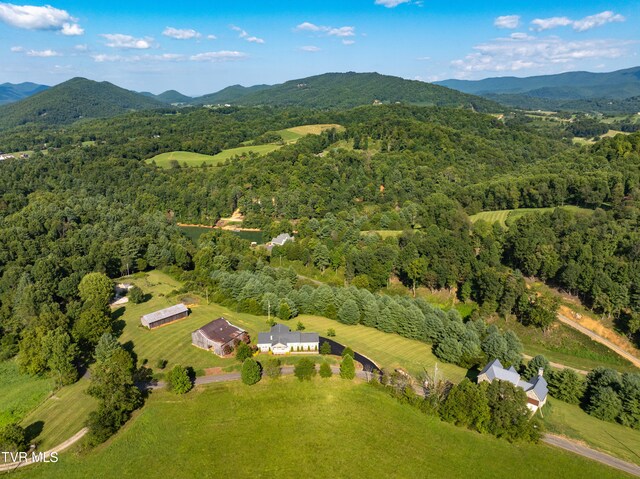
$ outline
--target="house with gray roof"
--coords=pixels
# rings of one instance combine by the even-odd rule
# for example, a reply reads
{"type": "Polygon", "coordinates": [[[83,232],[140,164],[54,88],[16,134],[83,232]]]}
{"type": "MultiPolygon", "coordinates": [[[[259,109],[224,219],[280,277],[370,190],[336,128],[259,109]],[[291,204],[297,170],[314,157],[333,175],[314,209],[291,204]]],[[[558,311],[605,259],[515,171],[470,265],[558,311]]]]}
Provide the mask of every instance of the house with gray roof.
{"type": "Polygon", "coordinates": [[[141,324],[151,329],[179,320],[188,316],[189,312],[188,308],[183,304],[181,303],[170,307],[151,313],[145,315],[141,317],[141,324]]]}
{"type": "Polygon", "coordinates": [[[258,336],[257,346],[260,351],[265,353],[270,352],[274,354],[301,353],[317,352],[319,348],[319,337],[318,333],[305,333],[297,331],[293,332],[290,328],[282,324],[276,324],[267,332],[261,332],[258,336]]]}
{"type": "Polygon", "coordinates": [[[544,378],[542,369],[538,370],[538,375],[531,378],[527,381],[523,380],[520,375],[513,366],[507,369],[504,368],[499,360],[495,360],[487,364],[478,375],[477,382],[480,383],[484,381],[489,382],[496,380],[508,381],[515,386],[523,389],[527,396],[527,407],[534,413],[546,403],[548,392],[547,382],[544,378]]]}

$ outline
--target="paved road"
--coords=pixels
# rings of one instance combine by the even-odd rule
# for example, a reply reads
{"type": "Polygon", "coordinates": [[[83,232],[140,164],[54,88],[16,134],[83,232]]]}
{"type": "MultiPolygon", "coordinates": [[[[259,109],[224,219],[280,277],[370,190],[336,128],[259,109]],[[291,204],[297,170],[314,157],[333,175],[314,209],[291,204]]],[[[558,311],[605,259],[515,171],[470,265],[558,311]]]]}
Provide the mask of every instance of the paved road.
{"type": "Polygon", "coordinates": [[[561,322],[579,331],[588,336],[592,339],[604,345],[622,357],[626,359],[636,366],[640,368],[640,359],[632,355],[605,338],[597,334],[564,315],[559,313],[558,318],[561,322]]]}
{"type": "MultiPolygon", "coordinates": [[[[569,369],[574,371],[582,375],[587,375],[589,371],[578,369],[558,363],[554,362],[549,362],[549,365],[555,368],[560,369],[569,369]]],[[[533,357],[529,355],[523,354],[523,357],[528,360],[531,360],[533,357]]]]}
{"type": "Polygon", "coordinates": [[[630,474],[640,477],[640,466],[633,464],[611,456],[602,452],[594,450],[569,440],[563,437],[549,434],[546,434],[542,440],[546,443],[555,447],[561,448],[607,465],[630,474]]]}

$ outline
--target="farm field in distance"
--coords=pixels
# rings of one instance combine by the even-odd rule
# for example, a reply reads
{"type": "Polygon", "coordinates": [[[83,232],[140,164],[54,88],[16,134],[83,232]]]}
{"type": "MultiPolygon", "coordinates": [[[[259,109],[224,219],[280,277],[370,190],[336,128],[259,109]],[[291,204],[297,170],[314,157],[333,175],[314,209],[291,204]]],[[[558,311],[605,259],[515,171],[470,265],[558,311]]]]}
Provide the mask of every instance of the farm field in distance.
{"type": "Polygon", "coordinates": [[[564,478],[584,478],[586,468],[592,477],[607,478],[626,477],[622,473],[564,451],[551,448],[545,445],[515,444],[486,435],[482,435],[442,422],[396,400],[364,383],[341,380],[335,376],[327,381],[318,377],[309,382],[301,382],[291,377],[263,381],[250,387],[237,382],[200,386],[183,397],[162,391],[154,392],[143,409],[135,413],[131,421],[109,441],[93,450],[79,455],[63,454],[57,464],[44,464],[17,471],[14,477],[71,479],[90,477],[113,478],[136,477],[158,478],[173,477],[247,477],[268,476],[291,477],[422,477],[427,469],[432,477],[467,478],[471,469],[480,478],[521,477],[522,470],[535,470],[538,477],[553,477],[560,470],[564,478]],[[154,458],[152,463],[140,458],[154,458]]]}
{"type": "MultiPolygon", "coordinates": [[[[469,216],[470,220],[474,223],[479,220],[483,220],[489,223],[499,222],[504,227],[508,227],[508,223],[514,221],[527,214],[534,213],[541,213],[554,211],[555,207],[549,207],[547,208],[526,208],[503,210],[489,211],[485,211],[469,216]]],[[[591,214],[592,210],[571,205],[559,206],[559,208],[574,212],[582,212],[586,214],[591,214]]]]}
{"type": "MultiPolygon", "coordinates": [[[[189,167],[199,167],[203,164],[210,166],[217,166],[234,157],[251,153],[262,156],[282,148],[283,144],[270,143],[270,144],[240,146],[235,148],[224,150],[214,155],[206,155],[192,152],[178,151],[163,153],[145,161],[150,164],[154,162],[158,167],[167,169],[171,167],[173,161],[177,161],[181,167],[185,164],[189,167]]],[[[320,134],[324,131],[331,128],[344,129],[340,125],[334,124],[316,124],[312,125],[307,125],[276,131],[282,138],[285,144],[295,143],[300,138],[308,134],[320,134]]]]}

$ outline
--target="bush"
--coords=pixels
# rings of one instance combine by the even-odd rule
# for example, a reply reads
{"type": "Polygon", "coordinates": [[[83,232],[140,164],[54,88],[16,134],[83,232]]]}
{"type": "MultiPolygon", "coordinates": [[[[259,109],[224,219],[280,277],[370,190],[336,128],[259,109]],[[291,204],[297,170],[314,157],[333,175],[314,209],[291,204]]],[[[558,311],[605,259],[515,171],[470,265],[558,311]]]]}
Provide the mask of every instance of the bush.
{"type": "Polygon", "coordinates": [[[143,302],[145,296],[142,290],[142,289],[135,285],[129,290],[128,295],[129,301],[130,301],[135,304],[138,304],[143,302]]]}
{"type": "Polygon", "coordinates": [[[327,331],[327,337],[335,337],[336,335],[335,329],[333,328],[329,328],[327,331]]]}
{"type": "Polygon", "coordinates": [[[266,362],[265,369],[265,375],[270,378],[273,379],[279,378],[281,375],[281,363],[280,359],[276,358],[271,358],[266,362]]]}
{"type": "Polygon", "coordinates": [[[347,356],[351,356],[352,359],[354,357],[354,353],[352,349],[349,347],[345,347],[341,355],[343,358],[347,356]]]}
{"type": "Polygon", "coordinates": [[[253,352],[250,347],[250,346],[243,342],[241,342],[237,345],[236,350],[236,354],[235,356],[238,361],[244,363],[245,360],[252,357],[253,356],[253,352]]]}
{"type": "Polygon", "coordinates": [[[20,452],[27,449],[26,431],[17,423],[10,423],[0,429],[0,451],[13,452],[20,452]]]}
{"type": "Polygon", "coordinates": [[[355,379],[355,365],[352,356],[347,354],[344,357],[340,367],[340,377],[344,379],[355,379]]]}
{"type": "Polygon", "coordinates": [[[328,362],[323,362],[320,367],[319,373],[320,377],[325,378],[330,378],[333,374],[330,366],[328,362]]]}
{"type": "Polygon", "coordinates": [[[305,380],[309,380],[316,375],[315,363],[311,359],[307,358],[303,358],[295,365],[294,370],[294,375],[301,381],[305,380]]]}
{"type": "Polygon", "coordinates": [[[304,325],[301,321],[298,321],[296,328],[297,331],[304,331],[306,329],[304,325]]]}
{"type": "Polygon", "coordinates": [[[243,383],[247,385],[251,385],[255,384],[260,381],[261,377],[261,368],[258,362],[251,358],[246,358],[243,363],[241,373],[241,378],[243,383]]]}
{"type": "Polygon", "coordinates": [[[320,354],[325,355],[330,355],[331,353],[331,346],[328,342],[324,341],[320,347],[320,354]]]}
{"type": "Polygon", "coordinates": [[[187,369],[179,365],[175,365],[173,369],[169,372],[167,376],[167,380],[168,386],[170,390],[177,394],[184,394],[189,391],[192,387],[192,383],[188,373],[187,369]]]}
{"type": "Polygon", "coordinates": [[[161,370],[165,368],[168,362],[168,360],[164,359],[158,359],[156,363],[156,367],[161,370]]]}

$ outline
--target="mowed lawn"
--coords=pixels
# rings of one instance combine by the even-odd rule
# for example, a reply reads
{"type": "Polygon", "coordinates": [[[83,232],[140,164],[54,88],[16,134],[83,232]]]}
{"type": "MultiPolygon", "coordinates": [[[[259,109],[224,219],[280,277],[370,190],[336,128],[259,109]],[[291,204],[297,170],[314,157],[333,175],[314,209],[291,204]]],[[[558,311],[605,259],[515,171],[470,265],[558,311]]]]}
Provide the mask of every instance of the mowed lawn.
{"type": "Polygon", "coordinates": [[[67,440],[83,428],[90,412],[97,408],[97,401],[85,393],[90,380],[83,378],[74,384],[60,389],[48,398],[38,407],[23,419],[21,425],[27,429],[32,443],[36,442],[40,451],[45,451],[67,440]]]}
{"type": "Polygon", "coordinates": [[[543,411],[545,424],[549,432],[565,436],[585,442],[590,446],[608,453],[630,462],[640,465],[640,431],[629,428],[621,425],[600,420],[589,415],[576,405],[571,405],[555,399],[550,398],[543,411]]]}
{"type": "Polygon", "coordinates": [[[191,152],[181,151],[175,151],[171,152],[163,153],[145,161],[150,164],[154,162],[158,167],[166,169],[171,168],[172,161],[177,161],[181,167],[185,164],[189,167],[200,167],[203,163],[215,166],[225,160],[216,159],[214,156],[191,152]]]}
{"type": "MultiPolygon", "coordinates": [[[[470,216],[470,220],[474,223],[481,219],[489,223],[500,223],[504,228],[508,227],[507,222],[512,222],[527,214],[534,213],[543,213],[553,211],[556,207],[550,207],[546,208],[525,208],[505,210],[487,211],[478,213],[470,216]]],[[[587,209],[571,205],[559,206],[558,208],[573,212],[582,212],[588,214],[592,213],[592,210],[587,209]]]]}
{"type": "MultiPolygon", "coordinates": [[[[233,359],[224,359],[191,345],[191,332],[221,316],[249,332],[254,343],[259,332],[268,330],[266,317],[234,312],[217,304],[210,304],[195,295],[188,295],[200,304],[191,304],[191,315],[187,318],[150,331],[140,325],[140,316],[178,303],[177,295],[169,299],[165,296],[180,286],[178,282],[158,271],[153,271],[145,277],[131,280],[142,288],[145,293],[151,293],[152,299],[139,305],[127,304],[119,320],[124,321],[124,328],[119,339],[122,344],[130,344],[140,361],[147,359],[149,367],[154,368],[159,358],[169,360],[168,368],[175,364],[192,367],[201,374],[204,369],[213,367],[234,368],[238,363],[233,359]]],[[[294,330],[298,320],[303,322],[307,332],[314,331],[324,336],[329,328],[335,329],[337,335],[333,339],[351,347],[358,352],[368,357],[382,367],[388,368],[403,367],[413,373],[421,372],[425,367],[432,373],[437,361],[440,375],[455,381],[462,379],[467,371],[454,365],[438,362],[431,350],[431,345],[359,325],[351,326],[323,317],[304,315],[285,323],[294,330]]]]}
{"type": "Polygon", "coordinates": [[[58,463],[40,465],[16,471],[15,476],[33,479],[44,478],[187,478],[192,477],[215,478],[293,477],[316,478],[422,478],[543,478],[552,477],[575,478],[596,477],[600,479],[627,477],[614,470],[564,451],[543,445],[514,445],[487,435],[482,435],[444,423],[394,399],[367,384],[341,380],[335,376],[327,380],[318,378],[302,383],[292,377],[264,381],[249,387],[237,382],[200,386],[183,397],[162,391],[154,392],[145,407],[118,433],[104,445],[80,455],[63,454],[58,463]]]}
{"type": "Polygon", "coordinates": [[[0,428],[9,423],[20,420],[27,414],[41,403],[51,392],[53,388],[53,381],[48,378],[35,377],[19,373],[18,367],[14,360],[0,362],[0,428]]]}

